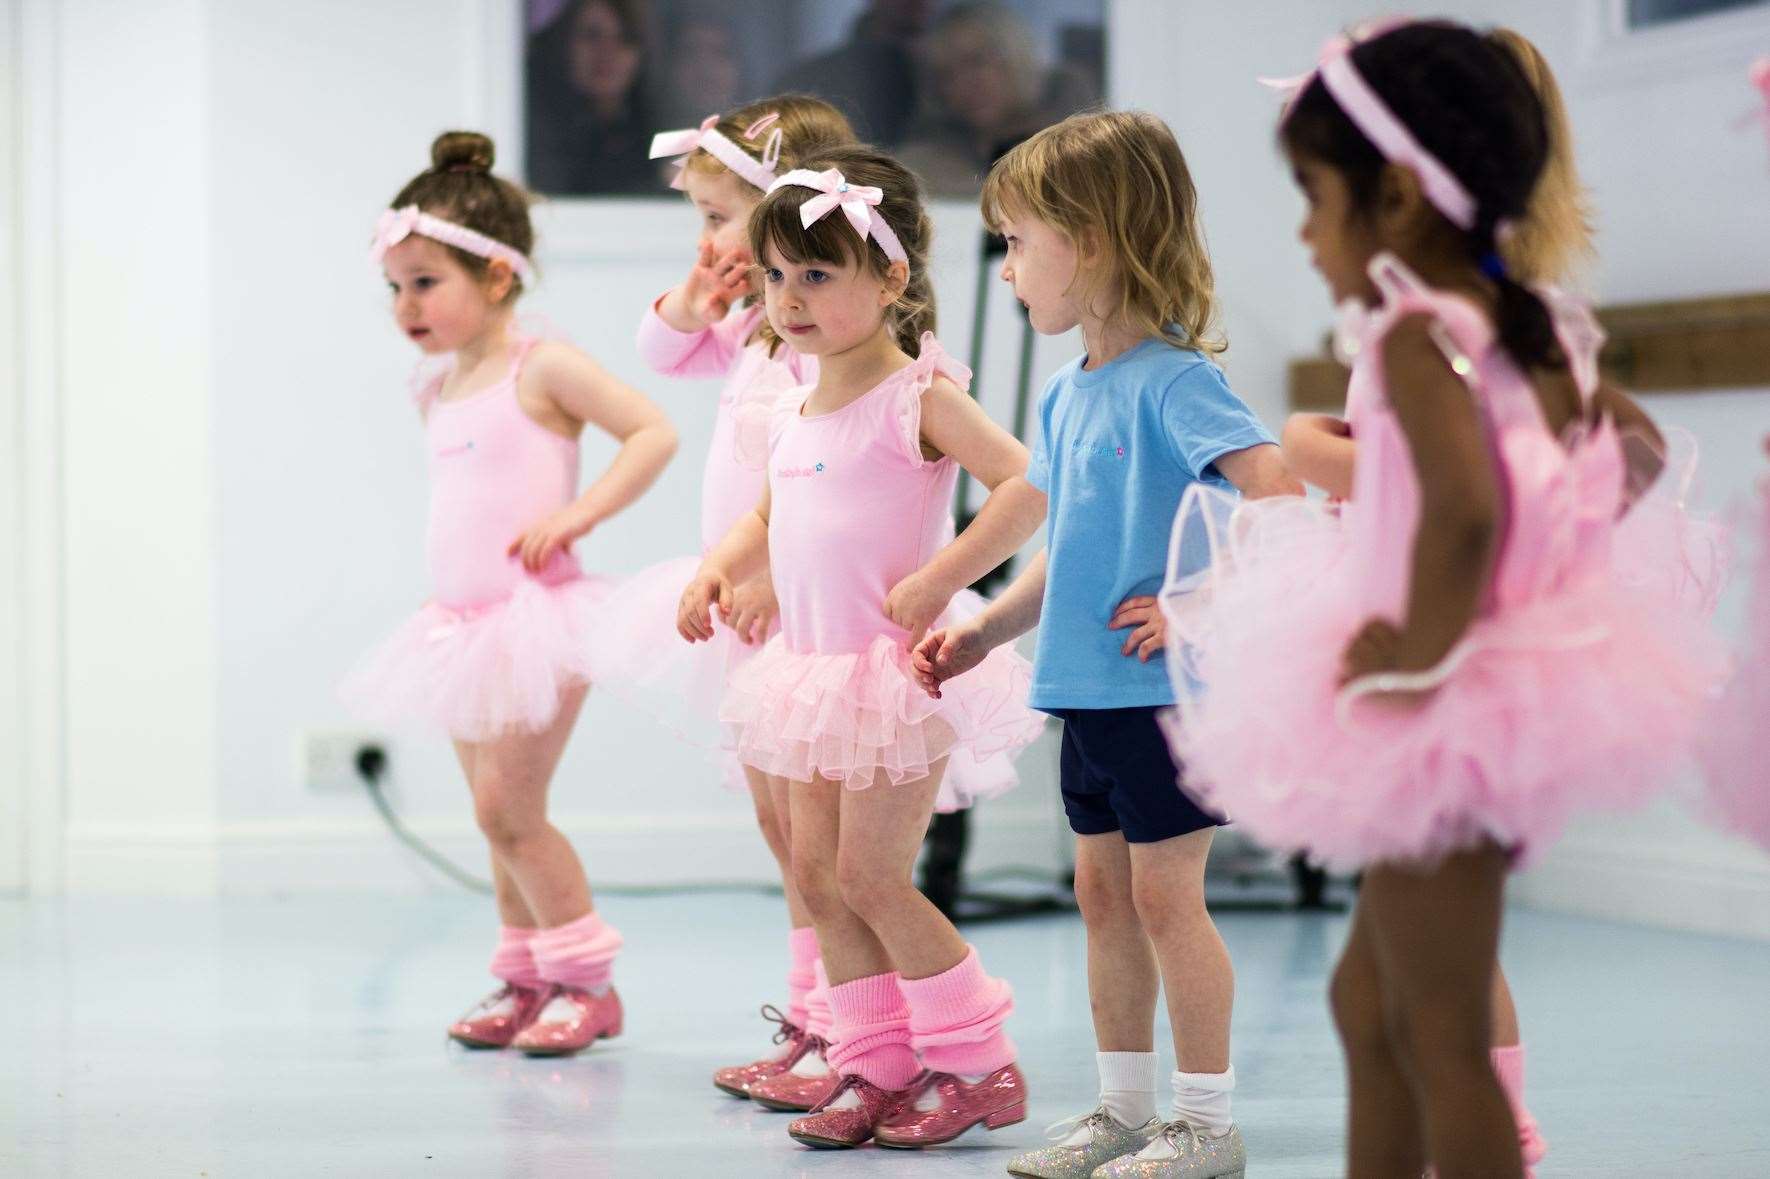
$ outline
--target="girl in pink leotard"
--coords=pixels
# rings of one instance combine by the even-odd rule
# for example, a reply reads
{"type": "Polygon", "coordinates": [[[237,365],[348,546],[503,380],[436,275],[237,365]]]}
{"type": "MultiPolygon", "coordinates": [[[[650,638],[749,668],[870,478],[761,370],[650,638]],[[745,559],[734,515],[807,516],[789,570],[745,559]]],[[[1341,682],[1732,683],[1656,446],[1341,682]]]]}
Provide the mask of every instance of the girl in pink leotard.
{"type": "MultiPolygon", "coordinates": [[[[757,500],[764,486],[768,428],[775,402],[816,378],[816,360],[763,333],[763,309],[753,301],[754,268],[745,232],[749,215],[779,171],[787,170],[811,150],[854,141],[852,129],[838,110],[818,98],[790,94],[749,104],[687,131],[662,133],[654,138],[654,155],[679,155],[676,185],[691,200],[699,219],[698,256],[686,279],[651,303],[640,324],[637,343],[642,357],[659,374],[678,378],[723,377],[703,473],[700,554],[708,551],[757,500]]],[[[715,745],[717,705],[729,671],[751,657],[775,630],[775,597],[766,569],[735,588],[733,605],[713,644],[692,648],[672,640],[680,589],[699,564],[699,555],[653,565],[622,584],[606,606],[610,623],[599,640],[597,658],[618,693],[695,741],[715,745]]],[[[795,1068],[806,1079],[823,1075],[822,1048],[828,1034],[828,1009],[816,992],[817,937],[790,881],[785,796],[772,798],[765,777],[724,753],[726,785],[750,793],[761,832],[780,869],[789,917],[787,995],[784,1014],[764,1005],[764,1015],[778,1021],[777,1048],[750,1062],[716,1070],[713,1084],[733,1096],[748,1097],[751,1084],[795,1068]]]]}
{"type": "Polygon", "coordinates": [[[988,976],[956,930],[910,883],[913,863],[951,756],[996,754],[1024,747],[1042,726],[1025,704],[1029,667],[1011,649],[998,649],[963,690],[934,701],[913,681],[908,647],[948,612],[955,594],[1016,550],[1042,522],[1041,497],[1025,482],[1027,452],[963,393],[969,374],[936,343],[926,256],[929,231],[913,174],[871,148],[832,149],[779,179],[750,219],[750,245],[762,269],[768,326],[796,349],[819,357],[819,379],[787,405],[770,432],[767,490],[707,557],[682,598],[680,628],[693,641],[712,637],[711,609],[730,610],[735,587],[768,563],[780,605],[781,632],[732,676],[721,711],[731,749],[791,799],[792,875],[819,935],[834,1024],[828,1058],[838,1077],[811,1116],[792,1123],[791,1136],[807,1144],[924,1146],[944,1142],[978,1122],[997,1128],[1024,1117],[1024,1085],[1003,1026],[1012,1005],[1007,985],[988,976]],[[954,539],[950,500],[961,465],[992,491],[975,522],[954,539]]]}
{"type": "Polygon", "coordinates": [[[515,1047],[534,1055],[568,1054],[621,1030],[621,1006],[608,978],[621,936],[595,913],[582,866],[568,841],[545,817],[548,786],[593,676],[587,651],[604,592],[570,553],[572,544],[637,498],[661,471],[675,449],[675,432],[659,410],[573,348],[524,336],[513,323],[514,303],[531,279],[528,198],[517,186],[491,175],[493,143],[482,135],[451,131],[432,144],[433,165],[404,187],[377,227],[373,253],[390,283],[396,323],[435,365],[423,369],[415,391],[429,450],[431,601],[352,672],[344,687],[346,699],[375,721],[424,720],[453,738],[490,851],[502,932],[490,969],[503,985],[449,1030],[454,1039],[473,1047],[515,1047]],[[578,495],[578,436],[588,423],[622,444],[608,471],[578,495]]]}

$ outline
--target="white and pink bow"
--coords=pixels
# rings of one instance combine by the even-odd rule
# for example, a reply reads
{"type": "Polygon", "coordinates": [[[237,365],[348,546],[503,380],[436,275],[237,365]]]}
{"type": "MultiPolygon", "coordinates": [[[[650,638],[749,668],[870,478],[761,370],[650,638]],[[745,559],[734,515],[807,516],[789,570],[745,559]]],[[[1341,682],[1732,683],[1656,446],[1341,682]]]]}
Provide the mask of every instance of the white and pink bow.
{"type": "Polygon", "coordinates": [[[721,115],[709,115],[698,127],[654,134],[649,153],[650,158],[675,157],[677,170],[670,187],[681,191],[684,187],[683,170],[690,155],[697,150],[705,150],[722,164],[755,187],[766,192],[773,183],[782,145],[782,132],[778,126],[779,112],[770,112],[745,129],[743,138],[749,142],[768,132],[759,160],[752,156],[717,129],[721,115]]]}
{"type": "Polygon", "coordinates": [[[527,257],[517,250],[482,233],[425,212],[415,204],[401,208],[384,210],[377,221],[370,252],[371,261],[379,265],[388,250],[415,234],[458,248],[479,257],[505,262],[518,277],[526,283],[532,279],[532,267],[527,257]]]}
{"type": "Polygon", "coordinates": [[[788,186],[805,187],[820,194],[804,202],[799,209],[802,226],[808,228],[838,208],[863,240],[870,235],[890,260],[907,263],[907,255],[894,232],[877,209],[885,194],[877,187],[850,184],[839,169],[831,168],[821,172],[802,169],[791,170],[774,182],[769,191],[788,186]]]}

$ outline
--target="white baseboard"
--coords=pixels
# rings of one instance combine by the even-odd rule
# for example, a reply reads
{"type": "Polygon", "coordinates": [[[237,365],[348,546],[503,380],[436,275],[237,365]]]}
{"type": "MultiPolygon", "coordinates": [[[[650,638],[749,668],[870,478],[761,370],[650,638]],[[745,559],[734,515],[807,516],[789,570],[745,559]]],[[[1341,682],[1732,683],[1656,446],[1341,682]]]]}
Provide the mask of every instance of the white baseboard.
{"type": "Polygon", "coordinates": [[[1694,848],[1682,843],[1667,848],[1646,840],[1619,840],[1613,837],[1571,834],[1538,867],[1518,878],[1510,891],[1513,899],[1536,908],[1693,932],[1770,940],[1770,859],[1742,842],[1724,841],[1718,835],[1694,848]]]}
{"type": "MultiPolygon", "coordinates": [[[[346,892],[409,893],[456,887],[400,844],[374,816],[346,820],[74,827],[68,834],[67,889],[70,894],[189,896],[267,896],[346,892]]],[[[659,814],[618,818],[563,815],[554,820],[574,842],[595,886],[642,886],[710,883],[777,884],[776,868],[748,816],[659,814]]],[[[1059,817],[1055,811],[1016,802],[984,806],[976,813],[967,870],[977,873],[1009,865],[1060,870],[1059,817]]],[[[414,833],[475,875],[485,875],[485,844],[466,817],[412,822],[414,833]]]]}

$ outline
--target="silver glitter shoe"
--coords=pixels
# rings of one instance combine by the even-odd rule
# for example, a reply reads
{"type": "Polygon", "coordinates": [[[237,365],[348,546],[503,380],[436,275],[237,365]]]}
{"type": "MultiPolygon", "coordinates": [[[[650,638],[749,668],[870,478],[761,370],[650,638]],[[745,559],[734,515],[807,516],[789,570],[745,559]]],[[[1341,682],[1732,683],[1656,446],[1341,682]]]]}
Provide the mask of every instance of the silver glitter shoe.
{"type": "Polygon", "coordinates": [[[1047,1134],[1058,1144],[1021,1154],[1007,1164],[1008,1174],[1026,1179],[1089,1179],[1101,1165],[1142,1149],[1162,1128],[1162,1123],[1156,1118],[1136,1128],[1125,1128],[1102,1107],[1089,1114],[1069,1118],[1048,1128],[1047,1134]]]}
{"type": "Polygon", "coordinates": [[[1210,1137],[1184,1121],[1166,1123],[1138,1155],[1121,1157],[1093,1171],[1093,1179],[1245,1179],[1246,1151],[1239,1129],[1233,1125],[1221,1135],[1210,1137]]]}

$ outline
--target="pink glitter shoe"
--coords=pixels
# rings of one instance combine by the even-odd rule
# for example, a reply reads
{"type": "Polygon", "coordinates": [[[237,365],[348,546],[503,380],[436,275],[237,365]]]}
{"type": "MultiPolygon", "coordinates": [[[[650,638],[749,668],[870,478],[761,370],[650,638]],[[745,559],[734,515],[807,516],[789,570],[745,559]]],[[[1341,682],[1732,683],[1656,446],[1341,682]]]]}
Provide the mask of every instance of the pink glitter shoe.
{"type": "Polygon", "coordinates": [[[1026,1115],[1026,1082],[1016,1063],[1008,1065],[973,1085],[949,1073],[924,1073],[905,1092],[905,1097],[875,1131],[874,1140],[882,1147],[909,1149],[940,1145],[955,1139],[980,1122],[990,1131],[1022,1122],[1026,1115]]]}
{"type": "Polygon", "coordinates": [[[745,1065],[723,1068],[716,1071],[713,1080],[715,1087],[733,1096],[746,1099],[750,1097],[749,1086],[755,1082],[784,1072],[793,1067],[812,1048],[812,1039],[803,1029],[792,1023],[773,1005],[763,1005],[761,1014],[778,1025],[773,1037],[773,1043],[787,1045],[785,1050],[745,1065]]]}
{"type": "Polygon", "coordinates": [[[506,983],[502,988],[488,995],[448,1029],[449,1037],[469,1048],[480,1049],[500,1049],[508,1047],[517,1035],[531,1023],[542,1007],[546,991],[506,983]]]}
{"type": "Polygon", "coordinates": [[[545,1002],[531,1024],[513,1039],[511,1046],[530,1056],[559,1056],[577,1053],[597,1040],[616,1037],[622,1032],[623,1014],[618,995],[612,985],[599,997],[582,988],[554,985],[547,994],[545,1002]]]}
{"type": "Polygon", "coordinates": [[[910,1091],[889,1091],[878,1088],[857,1075],[842,1075],[834,1088],[807,1117],[794,1120],[789,1127],[789,1136],[802,1144],[818,1148],[841,1149],[857,1147],[874,1135],[876,1129],[898,1106],[910,1091]],[[851,1108],[828,1108],[832,1102],[851,1090],[858,1095],[860,1104],[851,1108]]]}
{"type": "MultiPolygon", "coordinates": [[[[812,1076],[804,1076],[788,1069],[752,1082],[747,1091],[749,1097],[763,1108],[777,1111],[805,1113],[812,1110],[833,1093],[839,1079],[834,1071],[812,1076]]],[[[829,1046],[823,1040],[808,1034],[804,1039],[801,1060],[810,1055],[822,1056],[829,1046]]]]}

